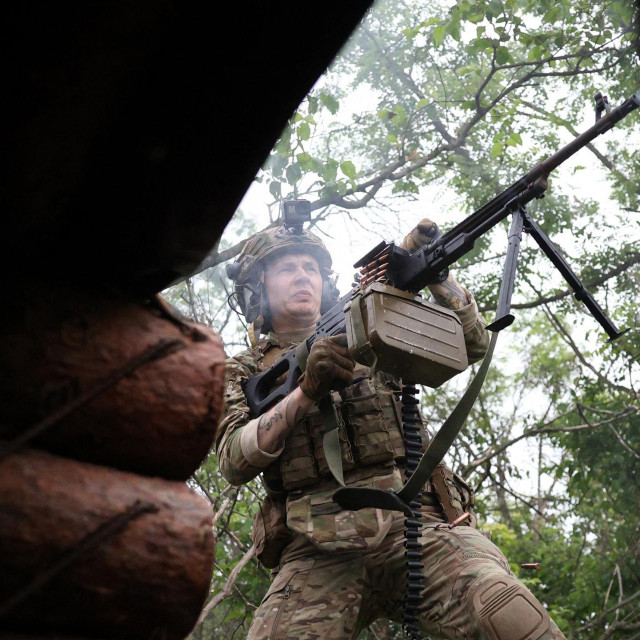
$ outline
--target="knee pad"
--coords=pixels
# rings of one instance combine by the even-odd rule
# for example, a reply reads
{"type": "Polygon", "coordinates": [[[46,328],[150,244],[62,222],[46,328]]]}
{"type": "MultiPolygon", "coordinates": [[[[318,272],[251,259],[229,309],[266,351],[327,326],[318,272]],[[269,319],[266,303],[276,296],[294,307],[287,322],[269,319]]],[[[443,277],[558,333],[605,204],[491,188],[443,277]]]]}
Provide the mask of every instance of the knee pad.
{"type": "Polygon", "coordinates": [[[512,576],[495,576],[481,583],[475,591],[473,598],[473,603],[480,622],[480,626],[490,640],[538,640],[548,632],[550,627],[550,617],[544,608],[522,583],[512,576]]]}

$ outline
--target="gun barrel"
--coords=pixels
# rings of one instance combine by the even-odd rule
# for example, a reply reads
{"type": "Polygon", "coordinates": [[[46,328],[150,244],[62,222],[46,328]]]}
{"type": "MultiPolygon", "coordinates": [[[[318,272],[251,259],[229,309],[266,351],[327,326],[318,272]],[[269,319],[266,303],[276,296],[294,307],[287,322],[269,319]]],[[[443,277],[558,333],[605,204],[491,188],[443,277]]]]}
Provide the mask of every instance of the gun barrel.
{"type": "Polygon", "coordinates": [[[595,124],[551,156],[544,160],[494,198],[443,235],[436,241],[420,249],[411,256],[412,268],[403,260],[392,268],[397,276],[394,280],[396,286],[419,292],[439,272],[446,268],[472,249],[476,240],[508,216],[516,205],[525,205],[533,199],[541,197],[546,187],[546,179],[551,172],[598,136],[604,133],[640,106],[640,91],[597,120],[595,124]]]}
{"type": "Polygon", "coordinates": [[[640,91],[630,97],[617,107],[613,109],[608,113],[597,120],[593,126],[578,136],[564,147],[541,163],[543,170],[547,175],[574,154],[574,153],[588,144],[598,136],[606,132],[637,108],[640,107],[640,91]]]}

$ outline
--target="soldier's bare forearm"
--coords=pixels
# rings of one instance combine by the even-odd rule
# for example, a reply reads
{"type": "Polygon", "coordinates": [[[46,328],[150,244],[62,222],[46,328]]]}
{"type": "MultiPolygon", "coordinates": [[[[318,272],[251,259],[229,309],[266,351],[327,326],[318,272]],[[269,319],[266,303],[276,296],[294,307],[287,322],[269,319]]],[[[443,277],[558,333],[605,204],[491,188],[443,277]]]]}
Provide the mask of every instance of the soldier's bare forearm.
{"type": "Polygon", "coordinates": [[[310,409],[314,402],[299,388],[297,388],[281,401],[262,415],[258,421],[257,435],[259,449],[272,454],[282,448],[286,436],[302,416],[310,409]]]}
{"type": "Polygon", "coordinates": [[[448,277],[443,283],[428,285],[430,291],[436,302],[442,306],[452,309],[460,309],[469,304],[470,301],[466,292],[457,281],[453,275],[450,273],[448,277]]]}

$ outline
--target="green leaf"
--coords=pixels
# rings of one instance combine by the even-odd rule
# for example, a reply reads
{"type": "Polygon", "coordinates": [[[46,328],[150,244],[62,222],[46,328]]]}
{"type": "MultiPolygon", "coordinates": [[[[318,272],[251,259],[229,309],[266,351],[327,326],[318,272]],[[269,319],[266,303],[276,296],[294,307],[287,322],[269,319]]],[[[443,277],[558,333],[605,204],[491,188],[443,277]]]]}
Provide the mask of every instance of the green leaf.
{"type": "MultiPolygon", "coordinates": [[[[406,111],[402,105],[399,104],[395,106],[393,118],[394,123],[398,124],[402,124],[406,121],[407,115],[406,111]]],[[[428,111],[428,106],[427,109],[428,111]]]]}
{"type": "Polygon", "coordinates": [[[459,41],[461,37],[460,30],[460,23],[459,19],[452,19],[447,23],[446,28],[446,32],[451,35],[454,40],[459,41]]]}
{"type": "Polygon", "coordinates": [[[339,108],[339,102],[332,96],[328,94],[324,93],[320,93],[319,98],[323,105],[329,110],[331,114],[335,114],[339,108]]]}
{"type": "Polygon", "coordinates": [[[315,164],[319,162],[319,161],[313,158],[309,154],[303,153],[298,154],[297,158],[301,168],[304,171],[315,171],[315,164]]]}
{"type": "Polygon", "coordinates": [[[321,161],[314,157],[310,162],[308,167],[302,167],[317,173],[320,177],[324,172],[324,165],[321,161]]]}
{"type": "Polygon", "coordinates": [[[420,99],[416,106],[417,111],[418,110],[423,108],[430,104],[432,102],[431,100],[426,98],[421,98],[423,99],[420,99]]]}
{"type": "Polygon", "coordinates": [[[544,49],[541,45],[537,44],[532,47],[529,51],[528,57],[528,61],[532,61],[539,60],[543,57],[544,49]]]}
{"type": "Polygon", "coordinates": [[[500,16],[502,13],[502,0],[490,0],[487,10],[491,12],[494,16],[500,16]]]}
{"type": "Polygon", "coordinates": [[[344,196],[346,193],[348,188],[346,182],[343,180],[341,180],[336,183],[336,191],[339,195],[344,196]]]}
{"type": "Polygon", "coordinates": [[[343,174],[350,178],[355,180],[357,176],[355,165],[350,161],[344,161],[340,163],[340,168],[343,174]]]}
{"type": "Polygon", "coordinates": [[[445,36],[445,25],[440,25],[435,27],[433,31],[433,41],[436,48],[440,47],[442,43],[445,36]]]}
{"type": "Polygon", "coordinates": [[[336,180],[338,167],[338,163],[334,160],[330,160],[324,165],[324,169],[322,175],[323,179],[327,182],[332,182],[336,180]]]}
{"type": "Polygon", "coordinates": [[[280,199],[281,197],[281,183],[278,181],[272,181],[269,185],[269,190],[272,195],[275,199],[280,199]]]}
{"type": "Polygon", "coordinates": [[[418,194],[419,190],[418,186],[411,180],[398,180],[394,185],[392,192],[393,194],[400,193],[409,193],[418,194]]]}
{"type": "Polygon", "coordinates": [[[307,163],[311,161],[311,155],[305,152],[301,152],[303,153],[298,153],[296,156],[298,163],[303,164],[307,163]]]}
{"type": "Polygon", "coordinates": [[[543,18],[543,21],[548,24],[553,24],[561,17],[563,13],[563,9],[559,6],[553,6],[550,10],[546,12],[543,18]]]}
{"type": "Polygon", "coordinates": [[[489,38],[485,37],[479,37],[472,40],[468,47],[468,51],[470,55],[475,55],[481,51],[493,51],[493,46],[492,42],[489,38]]]}
{"type": "Polygon", "coordinates": [[[290,140],[291,136],[291,128],[287,127],[283,133],[281,138],[276,144],[274,149],[276,153],[283,156],[287,156],[290,154],[291,150],[290,140]]]}
{"type": "Polygon", "coordinates": [[[509,62],[511,58],[511,56],[508,48],[504,46],[499,46],[496,50],[496,61],[499,65],[503,65],[509,62]]]}
{"type": "Polygon", "coordinates": [[[490,151],[490,155],[492,159],[496,159],[502,152],[504,148],[504,144],[501,142],[495,142],[492,146],[490,151]]]}
{"type": "Polygon", "coordinates": [[[309,105],[309,113],[312,114],[316,113],[318,109],[319,103],[318,97],[314,96],[309,96],[307,100],[309,105]]]}
{"type": "Polygon", "coordinates": [[[299,164],[293,163],[286,168],[286,173],[287,181],[291,184],[296,184],[300,180],[301,176],[301,169],[299,164]]]}
{"type": "Polygon", "coordinates": [[[297,128],[296,132],[299,138],[304,141],[308,140],[310,137],[310,125],[306,122],[302,122],[297,128]]]}

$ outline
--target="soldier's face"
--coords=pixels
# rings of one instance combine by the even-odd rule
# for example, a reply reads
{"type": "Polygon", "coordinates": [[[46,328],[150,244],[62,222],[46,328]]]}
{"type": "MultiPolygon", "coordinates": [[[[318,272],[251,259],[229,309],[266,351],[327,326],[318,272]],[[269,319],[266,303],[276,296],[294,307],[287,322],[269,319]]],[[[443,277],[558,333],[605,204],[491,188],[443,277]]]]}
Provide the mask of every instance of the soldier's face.
{"type": "Polygon", "coordinates": [[[322,278],[318,262],[313,256],[301,253],[281,256],[268,263],[265,269],[265,284],[271,313],[272,323],[276,331],[309,326],[319,319],[322,290],[322,278]]]}

